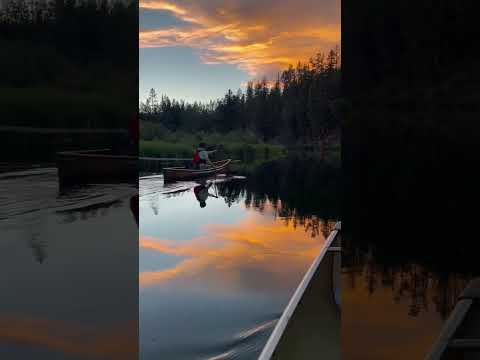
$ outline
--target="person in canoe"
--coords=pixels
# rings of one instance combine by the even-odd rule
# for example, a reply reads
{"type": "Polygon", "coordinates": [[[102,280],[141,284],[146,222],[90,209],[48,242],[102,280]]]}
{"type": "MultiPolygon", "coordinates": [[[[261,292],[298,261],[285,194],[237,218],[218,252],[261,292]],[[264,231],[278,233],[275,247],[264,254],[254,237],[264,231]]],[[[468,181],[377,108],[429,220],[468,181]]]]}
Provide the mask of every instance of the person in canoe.
{"type": "Polygon", "coordinates": [[[217,198],[217,196],[208,192],[208,190],[212,184],[213,183],[206,185],[202,183],[194,187],[194,193],[196,198],[199,203],[200,207],[203,208],[206,206],[206,201],[209,196],[217,198]]]}
{"type": "Polygon", "coordinates": [[[217,150],[207,151],[207,147],[205,143],[201,142],[203,143],[200,143],[194,154],[193,159],[193,163],[195,167],[195,168],[199,169],[203,167],[209,166],[213,166],[213,165],[209,157],[209,154],[213,153],[217,150]]]}

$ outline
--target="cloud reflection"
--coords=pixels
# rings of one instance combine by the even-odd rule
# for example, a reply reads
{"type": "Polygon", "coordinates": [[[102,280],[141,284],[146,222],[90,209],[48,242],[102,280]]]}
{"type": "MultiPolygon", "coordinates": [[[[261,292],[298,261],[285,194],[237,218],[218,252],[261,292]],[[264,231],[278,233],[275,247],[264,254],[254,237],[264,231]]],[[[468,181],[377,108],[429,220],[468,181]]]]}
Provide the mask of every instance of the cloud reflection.
{"type": "Polygon", "coordinates": [[[283,222],[254,213],[250,213],[241,221],[233,225],[217,224],[204,225],[202,235],[186,241],[172,241],[144,236],[140,236],[140,248],[173,256],[185,257],[173,267],[156,271],[140,272],[140,286],[144,288],[160,285],[171,285],[178,281],[194,284],[211,285],[217,288],[246,287],[260,290],[266,288],[291,289],[299,280],[320,250],[324,242],[322,236],[314,237],[302,228],[296,228],[291,224],[285,225],[283,222]]]}
{"type": "Polygon", "coordinates": [[[57,320],[33,318],[21,315],[0,314],[0,343],[7,343],[27,345],[31,347],[38,346],[65,353],[105,359],[135,359],[138,355],[138,325],[136,321],[109,329],[101,330],[81,327],[57,320]]]}

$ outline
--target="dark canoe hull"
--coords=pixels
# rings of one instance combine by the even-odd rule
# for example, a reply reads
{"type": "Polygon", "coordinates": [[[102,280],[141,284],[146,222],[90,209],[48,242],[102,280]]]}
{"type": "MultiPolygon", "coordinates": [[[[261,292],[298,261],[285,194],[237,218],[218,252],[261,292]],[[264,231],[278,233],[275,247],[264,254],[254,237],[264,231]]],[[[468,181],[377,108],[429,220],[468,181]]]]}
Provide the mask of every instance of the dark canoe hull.
{"type": "Polygon", "coordinates": [[[480,359],[480,278],[472,279],[460,296],[456,305],[443,327],[441,332],[430,352],[425,358],[425,360],[449,360],[453,359],[472,360],[480,359]]]}
{"type": "Polygon", "coordinates": [[[98,183],[121,182],[132,182],[138,180],[138,157],[113,155],[108,149],[101,150],[73,151],[57,153],[56,159],[59,179],[61,185],[69,185],[98,182],[98,183]]]}
{"type": "Polygon", "coordinates": [[[199,169],[201,170],[190,169],[182,167],[163,168],[164,177],[165,181],[169,181],[190,180],[211,176],[220,173],[228,171],[228,168],[232,160],[228,159],[222,161],[214,162],[215,166],[207,169],[199,169]]]}

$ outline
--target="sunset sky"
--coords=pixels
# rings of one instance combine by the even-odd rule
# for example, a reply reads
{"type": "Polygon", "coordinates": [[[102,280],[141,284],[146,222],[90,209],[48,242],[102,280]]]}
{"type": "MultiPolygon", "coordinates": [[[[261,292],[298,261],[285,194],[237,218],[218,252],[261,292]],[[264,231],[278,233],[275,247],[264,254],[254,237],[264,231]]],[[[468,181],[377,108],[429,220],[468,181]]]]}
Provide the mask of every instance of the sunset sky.
{"type": "Polygon", "coordinates": [[[291,64],[307,60],[318,51],[327,51],[340,43],[340,0],[172,0],[168,1],[154,0],[140,0],[140,99],[144,100],[150,88],[155,88],[159,94],[165,94],[172,98],[203,102],[222,97],[229,88],[235,91],[249,80],[262,78],[275,79],[277,73],[291,64]]]}

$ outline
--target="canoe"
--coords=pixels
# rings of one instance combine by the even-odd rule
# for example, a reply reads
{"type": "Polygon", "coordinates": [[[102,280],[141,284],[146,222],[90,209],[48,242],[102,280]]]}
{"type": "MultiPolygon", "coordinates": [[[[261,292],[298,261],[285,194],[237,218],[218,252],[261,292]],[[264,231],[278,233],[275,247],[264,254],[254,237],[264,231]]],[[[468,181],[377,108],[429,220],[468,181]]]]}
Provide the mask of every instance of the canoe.
{"type": "Polygon", "coordinates": [[[341,267],[340,263],[341,257],[341,222],[338,222],[333,230],[325,241],[324,247],[311,265],[294,293],[272,332],[258,359],[263,360],[308,360],[316,358],[321,358],[333,360],[340,360],[340,277],[341,267]],[[320,350],[322,357],[318,356],[320,350]]]}
{"type": "Polygon", "coordinates": [[[227,159],[221,161],[213,162],[214,166],[212,167],[201,169],[190,169],[186,167],[169,167],[163,169],[164,177],[165,181],[187,180],[191,180],[203,177],[211,176],[228,170],[228,166],[232,161],[232,159],[227,159]]]}
{"type": "Polygon", "coordinates": [[[456,305],[442,329],[441,333],[430,351],[425,358],[425,360],[440,360],[461,359],[465,360],[474,359],[480,359],[480,278],[472,279],[460,296],[456,305]]]}
{"type": "Polygon", "coordinates": [[[97,150],[67,151],[57,153],[56,158],[59,180],[61,185],[69,185],[87,183],[129,182],[138,180],[138,157],[113,154],[110,149],[99,149],[97,150]]]}

